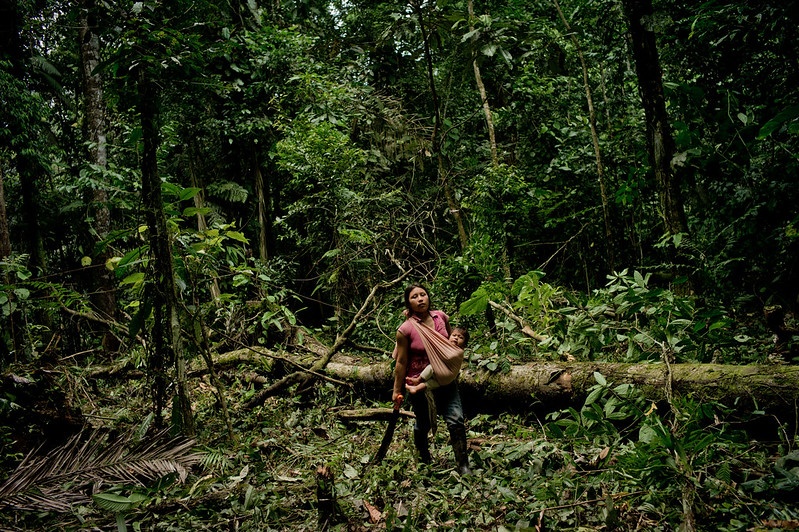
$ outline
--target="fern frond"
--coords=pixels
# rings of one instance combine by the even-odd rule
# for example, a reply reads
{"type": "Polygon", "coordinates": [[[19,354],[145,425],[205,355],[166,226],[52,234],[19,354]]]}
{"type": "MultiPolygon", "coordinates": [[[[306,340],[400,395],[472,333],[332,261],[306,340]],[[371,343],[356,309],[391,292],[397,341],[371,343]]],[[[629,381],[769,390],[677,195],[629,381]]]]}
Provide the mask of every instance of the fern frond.
{"type": "Polygon", "coordinates": [[[131,484],[141,486],[173,473],[179,482],[184,482],[191,466],[200,463],[203,455],[193,450],[194,440],[183,438],[167,438],[165,431],[148,441],[131,446],[131,436],[125,436],[111,440],[104,434],[96,431],[88,434],[81,433],[73,437],[64,446],[43,454],[40,449],[28,455],[0,488],[0,506],[23,510],[68,511],[72,505],[89,502],[93,484],[131,484]]]}

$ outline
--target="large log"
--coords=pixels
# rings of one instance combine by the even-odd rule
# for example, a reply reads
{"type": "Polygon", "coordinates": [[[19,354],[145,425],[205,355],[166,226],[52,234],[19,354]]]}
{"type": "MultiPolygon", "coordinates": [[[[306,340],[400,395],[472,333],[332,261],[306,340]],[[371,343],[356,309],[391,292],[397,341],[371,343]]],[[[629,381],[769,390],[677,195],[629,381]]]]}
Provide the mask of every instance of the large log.
{"type": "MultiPolygon", "coordinates": [[[[482,409],[501,408],[511,410],[522,410],[540,407],[547,410],[569,404],[580,404],[596,381],[593,373],[598,372],[612,385],[627,383],[637,386],[644,395],[654,401],[666,400],[669,394],[676,396],[691,396],[701,402],[715,401],[730,405],[767,410],[793,410],[799,399],[799,367],[784,365],[743,365],[646,363],[632,364],[588,362],[541,362],[514,366],[506,373],[493,373],[466,368],[461,372],[460,383],[461,393],[465,404],[482,409]]],[[[389,362],[360,365],[340,357],[329,363],[325,370],[333,377],[351,382],[357,386],[389,397],[393,379],[389,362]]]]}

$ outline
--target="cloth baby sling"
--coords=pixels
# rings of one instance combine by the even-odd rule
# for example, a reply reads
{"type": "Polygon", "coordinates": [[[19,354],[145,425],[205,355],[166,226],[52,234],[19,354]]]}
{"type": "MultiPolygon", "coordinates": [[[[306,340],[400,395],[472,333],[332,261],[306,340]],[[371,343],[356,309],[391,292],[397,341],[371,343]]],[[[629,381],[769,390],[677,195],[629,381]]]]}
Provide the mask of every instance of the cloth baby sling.
{"type": "Polygon", "coordinates": [[[434,373],[436,381],[442,386],[452,383],[459,373],[464,357],[464,350],[450,343],[445,337],[429,326],[413,318],[412,317],[411,321],[422,339],[429,361],[434,373]]]}

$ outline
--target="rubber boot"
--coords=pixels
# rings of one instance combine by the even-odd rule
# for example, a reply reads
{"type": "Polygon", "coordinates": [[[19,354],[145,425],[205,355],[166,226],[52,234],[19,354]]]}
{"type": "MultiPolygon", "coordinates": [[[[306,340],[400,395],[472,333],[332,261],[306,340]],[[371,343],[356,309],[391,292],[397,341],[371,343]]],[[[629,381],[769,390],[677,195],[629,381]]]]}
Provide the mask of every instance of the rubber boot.
{"type": "Polygon", "coordinates": [[[429,442],[427,433],[423,433],[417,430],[413,430],[413,437],[415,446],[419,453],[421,463],[429,464],[431,461],[431,457],[429,449],[429,442]]]}
{"type": "Polygon", "coordinates": [[[465,427],[461,425],[450,426],[449,428],[451,443],[455,457],[458,473],[462,476],[472,475],[472,472],[469,467],[468,458],[467,441],[465,427]]]}

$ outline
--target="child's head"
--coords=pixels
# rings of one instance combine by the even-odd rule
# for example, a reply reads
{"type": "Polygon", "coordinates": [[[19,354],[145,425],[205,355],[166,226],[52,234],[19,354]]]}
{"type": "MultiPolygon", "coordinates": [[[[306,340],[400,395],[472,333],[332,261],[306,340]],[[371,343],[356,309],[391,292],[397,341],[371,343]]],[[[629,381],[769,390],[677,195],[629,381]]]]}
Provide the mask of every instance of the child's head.
{"type": "Polygon", "coordinates": [[[469,340],[469,334],[468,330],[464,327],[454,327],[451,333],[449,339],[452,344],[457,346],[465,350],[469,340]]]}

